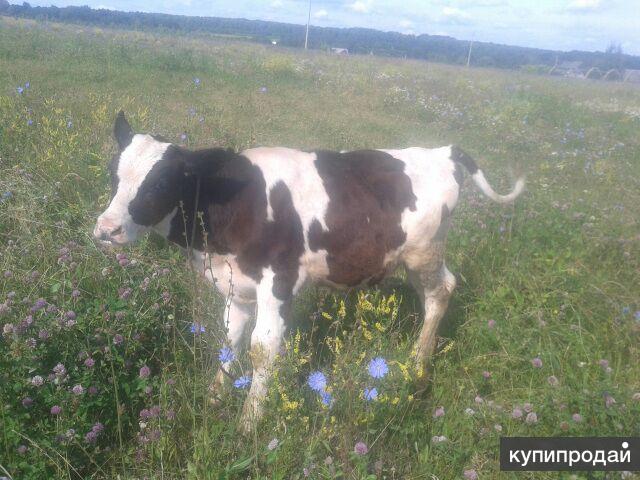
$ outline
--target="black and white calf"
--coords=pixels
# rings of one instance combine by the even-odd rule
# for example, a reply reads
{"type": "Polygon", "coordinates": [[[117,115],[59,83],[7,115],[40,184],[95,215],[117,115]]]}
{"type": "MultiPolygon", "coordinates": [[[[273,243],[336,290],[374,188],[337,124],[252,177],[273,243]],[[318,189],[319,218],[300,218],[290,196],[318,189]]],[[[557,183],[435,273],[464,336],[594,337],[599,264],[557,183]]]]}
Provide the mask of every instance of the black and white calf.
{"type": "MultiPolygon", "coordinates": [[[[190,151],[148,135],[134,133],[121,111],[115,122],[115,134],[120,150],[111,162],[112,196],[109,206],[99,217],[93,234],[98,239],[116,244],[128,244],[150,229],[179,245],[194,248],[196,267],[222,290],[233,284],[233,294],[227,308],[229,342],[236,348],[251,317],[257,315],[251,336],[252,384],[243,412],[244,425],[250,429],[252,416],[259,416],[269,370],[283,340],[291,299],[308,280],[340,287],[371,285],[404,264],[411,282],[423,300],[425,316],[414,354],[422,362],[434,349],[436,328],[446,309],[457,280],[444,263],[445,242],[451,215],[456,205],[465,167],[483,194],[500,203],[513,201],[524,189],[524,180],[518,180],[512,193],[503,196],[495,193],[471,157],[453,145],[435,149],[369,150],[338,153],[329,151],[306,152],[284,148],[255,148],[239,153],[223,149],[190,151]]],[[[224,377],[220,372],[216,380],[219,384],[224,377]]]]}

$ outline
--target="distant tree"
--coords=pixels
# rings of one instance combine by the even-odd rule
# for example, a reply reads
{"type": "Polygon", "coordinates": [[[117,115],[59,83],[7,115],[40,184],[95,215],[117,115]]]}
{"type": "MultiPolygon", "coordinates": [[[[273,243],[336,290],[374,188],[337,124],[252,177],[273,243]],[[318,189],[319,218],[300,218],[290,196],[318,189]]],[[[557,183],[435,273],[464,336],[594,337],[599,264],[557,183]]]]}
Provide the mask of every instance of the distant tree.
{"type": "Polygon", "coordinates": [[[620,43],[611,42],[605,51],[605,53],[609,54],[610,55],[622,55],[623,51],[622,47],[620,43]]]}
{"type": "Polygon", "coordinates": [[[600,65],[599,65],[601,69],[606,70],[616,69],[621,71],[624,70],[624,57],[623,50],[621,44],[617,43],[611,42],[605,51],[605,56],[600,65]]]}
{"type": "MultiPolygon", "coordinates": [[[[238,35],[259,43],[270,43],[272,38],[280,38],[279,46],[300,47],[304,44],[305,26],[266,21],[210,17],[192,17],[176,15],[91,9],[87,7],[33,7],[28,3],[9,5],[7,0],[0,0],[0,12],[17,17],[143,30],[148,29],[165,32],[178,32],[238,35]]],[[[468,42],[442,35],[406,35],[395,32],[384,32],[366,28],[337,28],[311,26],[309,34],[309,48],[324,49],[332,47],[347,48],[351,53],[413,58],[446,63],[465,64],[468,56],[468,42]]],[[[561,52],[480,42],[473,42],[473,65],[515,69],[528,65],[547,65],[550,69],[556,61],[580,61],[586,70],[595,67],[605,72],[614,69],[640,69],[640,58],[623,54],[620,44],[611,43],[606,52],[561,52]]]]}

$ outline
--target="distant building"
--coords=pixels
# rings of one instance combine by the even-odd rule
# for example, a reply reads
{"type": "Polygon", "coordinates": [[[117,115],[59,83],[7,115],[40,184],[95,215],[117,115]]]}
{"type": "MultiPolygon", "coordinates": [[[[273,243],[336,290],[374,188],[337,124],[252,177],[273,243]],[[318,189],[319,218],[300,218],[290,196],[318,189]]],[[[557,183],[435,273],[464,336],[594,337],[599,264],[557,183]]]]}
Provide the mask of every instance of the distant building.
{"type": "Polygon", "coordinates": [[[331,48],[331,53],[338,55],[349,55],[349,50],[346,48],[339,48],[333,47],[335,48],[331,48]]]}
{"type": "Polygon", "coordinates": [[[567,77],[579,78],[583,78],[585,74],[581,61],[564,61],[556,64],[549,72],[550,74],[555,75],[567,77]]]}
{"type": "Polygon", "coordinates": [[[623,79],[624,82],[635,83],[640,83],[640,70],[636,69],[626,69],[624,74],[623,79]]]}
{"type": "Polygon", "coordinates": [[[271,40],[271,44],[275,46],[276,45],[278,44],[278,41],[276,40],[271,40]]]}

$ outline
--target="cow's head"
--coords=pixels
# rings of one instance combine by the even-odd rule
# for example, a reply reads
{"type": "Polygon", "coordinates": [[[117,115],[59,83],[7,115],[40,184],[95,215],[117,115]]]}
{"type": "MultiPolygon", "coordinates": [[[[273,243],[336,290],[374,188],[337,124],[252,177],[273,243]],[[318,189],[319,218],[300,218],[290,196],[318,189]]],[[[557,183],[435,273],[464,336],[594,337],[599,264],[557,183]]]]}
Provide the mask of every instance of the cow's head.
{"type": "Polygon", "coordinates": [[[133,242],[148,229],[155,228],[161,231],[166,229],[179,204],[180,190],[180,179],[183,175],[183,165],[181,161],[179,148],[146,134],[135,134],[121,110],[115,121],[114,133],[120,150],[109,164],[111,179],[111,201],[106,210],[99,216],[94,231],[94,236],[100,240],[116,244],[125,244],[133,242]]]}

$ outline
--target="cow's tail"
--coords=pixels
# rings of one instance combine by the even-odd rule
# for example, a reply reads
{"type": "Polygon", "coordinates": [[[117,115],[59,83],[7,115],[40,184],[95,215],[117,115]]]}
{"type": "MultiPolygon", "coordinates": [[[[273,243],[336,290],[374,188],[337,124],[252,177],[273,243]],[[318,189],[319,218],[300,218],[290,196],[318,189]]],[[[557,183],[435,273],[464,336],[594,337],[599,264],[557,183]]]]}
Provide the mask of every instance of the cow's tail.
{"type": "Polygon", "coordinates": [[[486,179],[482,171],[478,167],[474,160],[470,156],[457,146],[451,146],[451,158],[456,164],[464,166],[471,175],[474,182],[479,189],[489,198],[499,203],[509,203],[513,201],[523,192],[525,185],[525,178],[521,177],[517,180],[512,191],[509,194],[503,195],[496,193],[486,179]]]}

